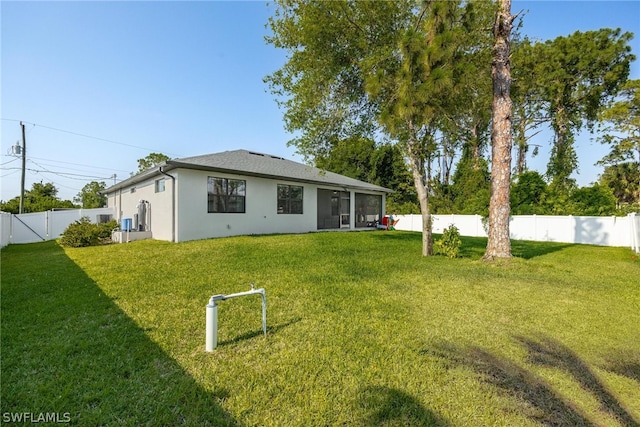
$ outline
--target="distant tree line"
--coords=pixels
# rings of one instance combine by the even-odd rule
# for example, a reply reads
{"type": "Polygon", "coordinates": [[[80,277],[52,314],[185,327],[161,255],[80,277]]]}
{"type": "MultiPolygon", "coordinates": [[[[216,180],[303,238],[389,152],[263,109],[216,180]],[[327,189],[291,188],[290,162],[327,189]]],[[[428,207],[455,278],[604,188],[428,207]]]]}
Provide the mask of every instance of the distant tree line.
{"type": "MultiPolygon", "coordinates": [[[[31,190],[25,190],[23,202],[23,213],[41,212],[54,209],[100,208],[106,206],[106,197],[99,192],[106,188],[105,182],[100,182],[92,181],[84,186],[73,200],[63,200],[58,197],[58,190],[53,183],[33,183],[31,190]]],[[[17,196],[5,202],[0,200],[0,210],[2,211],[16,214],[19,213],[20,197],[17,196]]]]}
{"type": "MultiPolygon", "coordinates": [[[[627,170],[632,163],[625,163],[624,166],[608,166],[598,182],[582,188],[576,187],[569,192],[558,192],[539,172],[527,170],[515,176],[511,185],[510,198],[512,215],[583,215],[587,216],[620,215],[638,211],[638,203],[634,200],[633,187],[637,188],[640,177],[637,167],[632,171],[627,170]]],[[[360,139],[345,141],[337,145],[325,156],[315,159],[318,167],[395,190],[387,198],[386,211],[395,214],[419,214],[420,210],[410,174],[404,156],[397,145],[385,144],[377,145],[371,140],[360,139]]],[[[448,184],[438,181],[432,186],[431,205],[434,214],[471,214],[488,215],[490,191],[490,176],[487,162],[484,158],[479,161],[480,167],[472,167],[473,161],[463,155],[448,184]]]]}
{"type": "MultiPolygon", "coordinates": [[[[33,183],[31,190],[24,191],[23,208],[23,213],[40,212],[55,209],[78,208],[71,200],[62,200],[57,197],[58,189],[51,183],[33,183]]],[[[21,197],[17,196],[5,202],[0,202],[0,210],[11,213],[19,214],[20,198],[21,197]]]]}

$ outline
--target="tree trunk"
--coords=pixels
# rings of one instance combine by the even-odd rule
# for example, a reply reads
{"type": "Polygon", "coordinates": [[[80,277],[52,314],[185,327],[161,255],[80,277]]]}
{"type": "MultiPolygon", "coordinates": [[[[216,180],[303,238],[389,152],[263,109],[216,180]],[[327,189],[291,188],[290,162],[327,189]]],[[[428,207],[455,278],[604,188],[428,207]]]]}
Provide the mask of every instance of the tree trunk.
{"type": "Polygon", "coordinates": [[[433,245],[431,221],[429,209],[428,193],[424,181],[424,173],[420,174],[419,170],[415,166],[414,159],[410,157],[410,161],[412,165],[412,172],[418,196],[422,219],[422,256],[428,256],[433,255],[433,245]]]}
{"type": "Polygon", "coordinates": [[[408,154],[413,178],[419,201],[422,219],[422,256],[428,256],[433,255],[433,245],[432,232],[428,193],[425,183],[425,178],[424,157],[422,151],[417,147],[418,142],[412,139],[408,144],[408,154]]]}
{"type": "Polygon", "coordinates": [[[516,174],[521,176],[526,170],[526,155],[528,150],[528,146],[526,136],[526,126],[525,113],[521,108],[519,126],[517,127],[516,136],[517,151],[516,174]]]}
{"type": "Polygon", "coordinates": [[[492,115],[492,158],[491,181],[491,194],[489,212],[488,244],[483,259],[488,260],[511,257],[510,233],[509,229],[510,209],[511,154],[512,142],[511,129],[512,131],[511,116],[512,104],[510,96],[511,75],[510,70],[510,37],[514,16],[511,15],[511,0],[501,0],[501,7],[497,14],[493,30],[495,39],[494,48],[494,57],[492,65],[493,92],[492,115]]]}
{"type": "Polygon", "coordinates": [[[525,172],[526,168],[526,159],[527,149],[526,145],[522,144],[518,144],[518,151],[517,164],[516,173],[517,175],[521,175],[525,172]]]}
{"type": "Polygon", "coordinates": [[[475,122],[471,130],[471,136],[473,143],[473,169],[477,171],[479,169],[481,156],[480,145],[479,133],[480,122],[475,122]]]}

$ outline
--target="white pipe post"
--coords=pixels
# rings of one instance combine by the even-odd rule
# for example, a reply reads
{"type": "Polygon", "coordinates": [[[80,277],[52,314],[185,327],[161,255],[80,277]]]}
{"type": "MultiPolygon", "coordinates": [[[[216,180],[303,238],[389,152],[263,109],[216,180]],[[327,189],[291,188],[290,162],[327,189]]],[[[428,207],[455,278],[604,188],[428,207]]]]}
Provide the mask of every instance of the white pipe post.
{"type": "Polygon", "coordinates": [[[217,334],[218,310],[217,301],[221,301],[242,296],[257,294],[260,294],[262,298],[262,319],[263,331],[265,335],[267,334],[266,313],[266,292],[264,288],[256,289],[252,285],[252,289],[249,291],[225,295],[220,294],[212,296],[206,308],[206,341],[205,348],[207,352],[212,352],[217,346],[217,334]]]}
{"type": "Polygon", "coordinates": [[[262,316],[263,330],[265,337],[267,333],[267,329],[266,308],[266,293],[263,288],[262,290],[261,288],[262,304],[262,316]]]}
{"type": "Polygon", "coordinates": [[[218,308],[216,302],[212,299],[206,307],[206,352],[212,352],[217,346],[217,332],[218,312],[218,308]]]}

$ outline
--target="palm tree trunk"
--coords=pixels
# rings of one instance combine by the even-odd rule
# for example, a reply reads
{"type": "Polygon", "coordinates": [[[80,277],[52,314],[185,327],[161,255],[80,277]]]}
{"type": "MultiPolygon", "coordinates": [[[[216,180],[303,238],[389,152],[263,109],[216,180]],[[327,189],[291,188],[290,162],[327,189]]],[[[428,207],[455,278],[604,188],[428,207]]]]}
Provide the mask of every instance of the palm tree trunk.
{"type": "Polygon", "coordinates": [[[501,9],[497,12],[494,28],[494,57],[492,65],[493,95],[492,112],[493,116],[492,125],[492,157],[491,180],[491,194],[489,212],[488,244],[483,259],[488,260],[511,257],[511,251],[509,225],[510,213],[511,151],[512,144],[511,127],[512,104],[510,96],[511,75],[510,70],[510,37],[514,16],[511,15],[511,0],[501,0],[501,9]]]}

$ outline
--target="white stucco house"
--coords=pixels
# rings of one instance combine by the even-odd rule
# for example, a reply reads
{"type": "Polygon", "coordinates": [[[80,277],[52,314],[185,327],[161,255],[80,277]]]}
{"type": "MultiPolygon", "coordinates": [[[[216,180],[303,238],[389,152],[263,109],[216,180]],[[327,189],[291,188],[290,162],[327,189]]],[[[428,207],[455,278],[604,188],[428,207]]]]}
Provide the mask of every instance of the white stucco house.
{"type": "Polygon", "coordinates": [[[279,157],[245,150],[233,151],[169,160],[108,188],[103,192],[123,229],[131,229],[130,236],[140,232],[145,237],[176,242],[237,235],[284,233],[302,233],[320,230],[340,229],[351,230],[375,227],[374,222],[384,216],[385,197],[391,190],[279,157]]]}

